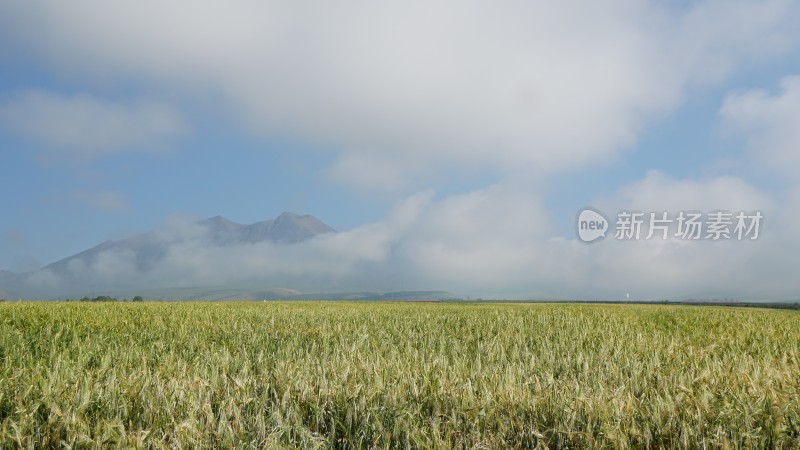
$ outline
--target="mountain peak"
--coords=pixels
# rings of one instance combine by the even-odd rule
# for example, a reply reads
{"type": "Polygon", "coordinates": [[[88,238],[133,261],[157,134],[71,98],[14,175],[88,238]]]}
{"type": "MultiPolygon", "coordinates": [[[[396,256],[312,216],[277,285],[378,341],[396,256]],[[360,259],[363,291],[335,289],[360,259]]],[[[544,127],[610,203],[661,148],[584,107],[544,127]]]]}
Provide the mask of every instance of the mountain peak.
{"type": "Polygon", "coordinates": [[[229,227],[234,226],[242,226],[239,224],[219,215],[217,215],[212,217],[205,220],[201,221],[202,224],[206,224],[208,225],[229,227]]]}
{"type": "Polygon", "coordinates": [[[319,234],[325,233],[334,232],[335,230],[311,215],[301,215],[291,212],[284,212],[274,219],[255,223],[244,228],[241,233],[241,241],[252,243],[263,241],[270,241],[280,243],[297,243],[311,238],[319,234]]]}
{"type": "MultiPolygon", "coordinates": [[[[312,216],[286,212],[274,219],[247,225],[237,223],[219,215],[197,222],[208,231],[200,236],[213,246],[222,246],[268,242],[284,244],[292,244],[308,240],[319,234],[333,232],[332,228],[312,216]]],[[[70,264],[89,267],[95,262],[100,254],[107,251],[119,251],[134,255],[134,261],[138,270],[145,271],[166,256],[172,246],[197,237],[197,235],[167,234],[152,231],[143,234],[115,241],[108,241],[77,254],[51,264],[47,268],[64,275],[69,272],[70,264]]],[[[0,272],[0,279],[13,277],[10,273],[0,272]]]]}

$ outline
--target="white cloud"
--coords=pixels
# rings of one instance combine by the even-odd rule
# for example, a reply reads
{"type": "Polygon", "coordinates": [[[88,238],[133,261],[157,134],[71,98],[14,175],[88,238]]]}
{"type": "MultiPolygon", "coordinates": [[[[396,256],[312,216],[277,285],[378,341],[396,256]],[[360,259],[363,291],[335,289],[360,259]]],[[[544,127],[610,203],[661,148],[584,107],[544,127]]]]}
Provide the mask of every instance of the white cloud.
{"type": "Polygon", "coordinates": [[[792,225],[799,223],[797,209],[777,209],[769,197],[742,180],[722,176],[702,181],[675,179],[654,171],[603,202],[616,210],[631,209],[659,210],[698,209],[760,210],[764,216],[758,240],[686,241],[675,238],[632,241],[615,241],[612,230],[605,240],[589,245],[573,239],[553,238],[546,211],[537,194],[498,185],[437,200],[429,191],[402,200],[384,220],[339,233],[322,235],[301,243],[289,245],[264,242],[256,244],[214,245],[205,227],[182,221],[168,225],[146,241],[150,249],[165,245],[151,262],[142,267],[140,260],[151,257],[122,249],[108,249],[91,261],[75,261],[61,274],[46,270],[29,278],[42,288],[88,286],[122,289],[135,286],[164,287],[210,285],[253,285],[296,288],[303,291],[429,289],[447,289],[466,294],[500,297],[527,297],[623,299],[627,291],[636,299],[732,297],[742,299],[792,299],[800,295],[790,271],[800,263],[800,253],[792,225]]]}
{"type": "Polygon", "coordinates": [[[689,73],[693,82],[706,83],[713,82],[726,75],[741,64],[757,64],[793,49],[798,43],[798,30],[792,25],[800,13],[797,3],[791,0],[780,0],[761,2],[746,0],[710,0],[693,2],[669,30],[669,38],[672,43],[668,50],[676,52],[671,59],[689,73]]]}
{"type": "Polygon", "coordinates": [[[800,74],[783,78],[780,83],[780,91],[773,94],[761,89],[730,93],[726,98],[720,112],[725,124],[732,130],[745,135],[754,159],[759,162],[794,180],[800,168],[800,152],[797,147],[800,142],[800,82],[800,74]]]}
{"type": "Polygon", "coordinates": [[[576,0],[553,2],[508,1],[500,5],[474,1],[380,3],[368,5],[358,2],[228,2],[219,6],[182,1],[169,3],[84,1],[80,3],[40,2],[3,6],[5,34],[30,46],[40,58],[79,79],[138,79],[195,96],[220,93],[254,132],[287,137],[336,150],[340,159],[331,170],[332,177],[359,187],[414,187],[413,177],[447,166],[486,166],[510,172],[544,173],[600,161],[633,144],[644,124],[678,105],[690,84],[718,80],[743,60],[784,50],[797,40],[798,7],[793,1],[707,1],[672,10],[660,2],[609,0],[588,3],[576,0]]]}
{"type": "MultiPolygon", "coordinates": [[[[798,44],[798,3],[790,0],[692,2],[684,7],[665,7],[665,3],[624,0],[489,3],[476,1],[373,3],[230,2],[201,6],[184,0],[175,2],[33,2],[0,4],[0,39],[18,41],[32,50],[32,58],[81,83],[138,81],[142,89],[167,90],[191,102],[222,98],[222,109],[256,133],[302,141],[337,153],[328,176],[362,188],[413,189],[452,168],[488,168],[515,178],[531,179],[603,161],[634,144],[643,126],[676,108],[693,89],[718,81],[741,64],[775,56],[798,44]]],[[[766,226],[759,241],[724,243],[668,241],[579,243],[574,239],[554,238],[539,192],[505,183],[439,199],[429,191],[403,200],[383,221],[291,246],[266,243],[225,247],[209,245],[204,228],[179,222],[157,233],[157,240],[170,244],[163,257],[143,273],[130,252],[107,252],[93,263],[68,268],[79,277],[142,285],[206,284],[266,280],[355,287],[384,286],[384,280],[405,280],[405,286],[588,298],[620,298],[628,291],[636,298],[728,295],[737,297],[792,296],[798,289],[788,270],[798,264],[792,232],[800,214],[740,178],[677,179],[655,170],[596,205],[607,213],[627,209],[648,211],[713,210],[763,210],[766,226]]],[[[123,104],[91,98],[29,91],[4,104],[2,116],[7,126],[56,147],[97,155],[175,136],[187,128],[178,112],[157,101],[123,104]]],[[[757,157],[780,167],[797,169],[798,80],[787,78],[779,95],[756,91],[729,95],[722,110],[723,118],[747,134],[757,157]]],[[[56,274],[43,272],[36,276],[52,284],[56,274]]],[[[796,192],[788,205],[798,206],[796,192]]]]}
{"type": "Polygon", "coordinates": [[[591,268],[572,281],[573,285],[583,285],[587,296],[589,292],[615,294],[619,300],[628,291],[638,298],[656,299],[661,298],[707,297],[766,298],[800,293],[787,287],[784,278],[771,270],[791,263],[792,256],[782,250],[786,244],[781,233],[781,211],[770,197],[742,179],[726,176],[715,177],[704,180],[677,179],[653,170],[641,180],[621,188],[618,194],[604,201],[604,209],[612,220],[618,211],[667,212],[673,220],[678,212],[691,210],[706,213],[718,210],[756,212],[761,212],[764,217],[760,225],[760,237],[756,240],[725,239],[715,242],[707,240],[681,240],[672,236],[665,240],[658,238],[644,240],[647,233],[643,231],[640,241],[615,240],[611,229],[607,239],[601,243],[583,246],[563,246],[572,252],[566,257],[577,264],[582,260],[588,263],[583,269],[591,268]]]}
{"type": "Polygon", "coordinates": [[[717,210],[738,211],[750,211],[772,209],[772,202],[769,197],[741,178],[730,176],[717,176],[703,180],[691,179],[677,179],[657,170],[651,170],[643,179],[620,188],[618,194],[605,202],[610,206],[614,204],[623,205],[630,210],[641,211],[664,211],[675,213],[682,211],[713,211],[717,210]]]}
{"type": "Polygon", "coordinates": [[[52,92],[31,90],[18,93],[10,100],[0,105],[0,123],[10,132],[37,140],[53,150],[64,151],[87,157],[94,157],[116,152],[135,149],[152,151],[163,149],[164,141],[187,132],[187,125],[177,111],[159,101],[141,100],[128,103],[104,101],[88,94],[64,95],[52,92]]]}
{"type": "Polygon", "coordinates": [[[536,194],[511,190],[501,185],[497,185],[466,194],[448,197],[429,206],[402,240],[402,244],[396,252],[408,271],[416,278],[430,284],[441,283],[473,289],[480,288],[506,291],[514,285],[517,289],[536,274],[547,270],[541,266],[546,260],[542,256],[539,243],[547,236],[549,221],[541,201],[536,194]]]}

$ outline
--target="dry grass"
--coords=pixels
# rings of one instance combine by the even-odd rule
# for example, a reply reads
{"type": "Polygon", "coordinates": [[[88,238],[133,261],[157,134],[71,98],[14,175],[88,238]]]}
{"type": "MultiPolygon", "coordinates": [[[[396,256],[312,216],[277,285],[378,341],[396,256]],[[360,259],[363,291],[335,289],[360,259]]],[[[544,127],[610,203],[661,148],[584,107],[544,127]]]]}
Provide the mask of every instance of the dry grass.
{"type": "Polygon", "coordinates": [[[240,303],[126,304],[0,303],[0,448],[97,447],[188,448],[722,448],[800,448],[800,315],[796,312],[695,307],[537,304],[506,305],[343,303],[240,303]]]}

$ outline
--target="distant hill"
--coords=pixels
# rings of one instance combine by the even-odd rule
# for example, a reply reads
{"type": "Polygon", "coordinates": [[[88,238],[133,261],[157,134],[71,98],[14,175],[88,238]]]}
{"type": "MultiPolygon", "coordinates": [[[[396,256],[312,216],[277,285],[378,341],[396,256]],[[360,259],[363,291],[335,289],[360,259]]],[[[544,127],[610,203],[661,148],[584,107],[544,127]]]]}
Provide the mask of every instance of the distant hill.
{"type": "Polygon", "coordinates": [[[18,294],[10,289],[10,288],[18,283],[19,279],[19,275],[9,271],[4,270],[0,270],[0,299],[13,299],[18,297],[18,294]]]}
{"type": "Polygon", "coordinates": [[[18,275],[12,272],[4,270],[0,270],[0,281],[10,280],[11,279],[15,279],[18,275]]]}
{"type": "MultiPolygon", "coordinates": [[[[237,223],[220,216],[217,216],[195,223],[203,239],[207,239],[209,245],[220,246],[266,242],[292,244],[304,241],[324,233],[332,233],[337,231],[315,217],[308,215],[300,215],[289,212],[285,212],[274,219],[246,225],[237,223]]],[[[170,246],[198,237],[194,235],[178,234],[173,235],[163,230],[155,230],[150,232],[119,240],[107,241],[77,254],[70,256],[45,267],[59,275],[68,275],[74,267],[89,266],[101,253],[111,251],[133,253],[137,271],[145,271],[166,255],[170,246]]]]}
{"type": "Polygon", "coordinates": [[[253,243],[268,241],[279,243],[294,243],[304,241],[320,234],[335,232],[335,230],[311,215],[299,215],[287,212],[282,214],[275,219],[252,224],[239,229],[237,238],[240,242],[253,243]]]}
{"type": "Polygon", "coordinates": [[[264,292],[262,298],[256,297],[256,299],[293,300],[351,300],[392,301],[428,301],[451,300],[458,298],[455,294],[445,291],[399,291],[395,292],[380,293],[372,292],[345,292],[302,294],[292,295],[268,295],[272,292],[264,292]]]}
{"type": "MultiPolygon", "coordinates": [[[[429,301],[456,299],[456,295],[443,291],[405,291],[389,292],[355,291],[361,288],[358,283],[343,282],[336,270],[340,259],[327,247],[346,253],[348,240],[325,240],[324,236],[338,232],[314,216],[284,212],[273,219],[247,224],[238,223],[221,216],[216,216],[195,222],[177,223],[123,239],[106,241],[29,273],[21,274],[0,270],[0,298],[15,299],[59,300],[101,296],[109,296],[122,299],[140,295],[151,300],[200,300],[219,301],[242,300],[372,300],[429,301]],[[315,265],[316,252],[320,252],[320,263],[326,266],[321,275],[305,265],[315,265]],[[303,254],[302,258],[292,258],[296,250],[303,254]],[[318,237],[320,245],[309,242],[318,237]]],[[[376,289],[379,284],[374,282],[368,289],[376,289]]]]}
{"type": "Polygon", "coordinates": [[[303,300],[384,301],[428,301],[457,300],[459,296],[446,291],[403,291],[382,293],[365,291],[351,292],[305,293],[285,288],[251,289],[220,286],[209,287],[172,288],[129,291],[124,290],[103,292],[104,295],[109,295],[120,298],[131,298],[136,295],[141,295],[150,300],[177,301],[181,300],[224,301],[258,301],[267,300],[271,301],[286,300],[298,301],[303,300]]]}

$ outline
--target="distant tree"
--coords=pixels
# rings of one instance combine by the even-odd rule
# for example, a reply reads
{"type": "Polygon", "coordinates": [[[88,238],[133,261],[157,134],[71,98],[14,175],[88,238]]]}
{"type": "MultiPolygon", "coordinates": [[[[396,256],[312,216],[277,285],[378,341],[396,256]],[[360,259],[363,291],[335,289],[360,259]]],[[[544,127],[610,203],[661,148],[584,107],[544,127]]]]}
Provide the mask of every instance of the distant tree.
{"type": "Polygon", "coordinates": [[[132,301],[135,302],[143,302],[144,300],[142,296],[138,296],[133,297],[132,301]]]}
{"type": "Polygon", "coordinates": [[[87,296],[82,298],[80,301],[83,302],[115,302],[119,301],[119,300],[113,297],[107,296],[97,296],[93,298],[87,296]]]}

